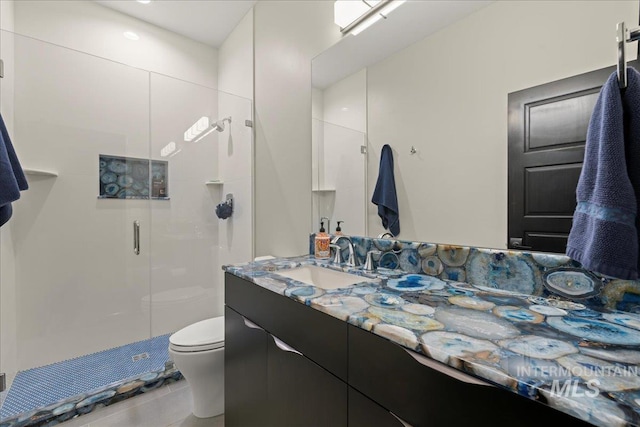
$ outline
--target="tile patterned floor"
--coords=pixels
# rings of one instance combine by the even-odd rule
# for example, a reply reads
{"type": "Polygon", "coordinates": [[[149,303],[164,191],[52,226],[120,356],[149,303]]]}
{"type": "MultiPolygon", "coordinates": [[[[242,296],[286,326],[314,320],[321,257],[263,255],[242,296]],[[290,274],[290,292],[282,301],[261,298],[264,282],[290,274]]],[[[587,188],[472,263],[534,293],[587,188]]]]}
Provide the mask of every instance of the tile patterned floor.
{"type": "Polygon", "coordinates": [[[0,410],[0,419],[6,418],[55,403],[65,399],[97,389],[124,379],[138,376],[146,372],[162,370],[169,357],[168,352],[169,334],[88,355],[40,367],[18,372],[8,392],[0,410]],[[148,353],[148,357],[133,362],[133,356],[148,353]]]}

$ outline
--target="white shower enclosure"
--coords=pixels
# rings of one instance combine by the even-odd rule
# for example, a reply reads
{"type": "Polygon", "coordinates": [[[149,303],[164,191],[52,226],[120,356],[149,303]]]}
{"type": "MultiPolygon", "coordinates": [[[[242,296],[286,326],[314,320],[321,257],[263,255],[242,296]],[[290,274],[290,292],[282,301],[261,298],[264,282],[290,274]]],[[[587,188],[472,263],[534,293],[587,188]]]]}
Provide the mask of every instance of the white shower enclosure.
{"type": "MultiPolygon", "coordinates": [[[[234,217],[224,223],[215,216],[215,206],[233,192],[237,213],[245,221],[251,214],[252,129],[244,122],[252,119],[252,101],[189,82],[158,74],[2,30],[1,38],[5,76],[0,82],[1,109],[30,187],[15,204],[13,217],[0,231],[0,372],[7,373],[9,385],[17,372],[169,333],[201,319],[222,315],[224,301],[221,266],[232,248],[251,253],[251,236],[233,232],[234,217]],[[99,156],[120,157],[150,163],[150,175],[137,182],[119,176],[110,190],[116,198],[100,197],[102,175],[111,171],[99,156]],[[233,117],[222,133],[209,127],[187,142],[184,134],[205,116],[211,123],[224,117],[233,117]],[[151,197],[158,192],[157,185],[164,185],[166,198],[144,197],[144,183],[151,197]],[[164,163],[168,172],[154,178],[153,162],[164,163]],[[133,185],[138,185],[137,191],[125,192],[133,185]]],[[[112,176],[105,180],[114,183],[112,176]]]]}

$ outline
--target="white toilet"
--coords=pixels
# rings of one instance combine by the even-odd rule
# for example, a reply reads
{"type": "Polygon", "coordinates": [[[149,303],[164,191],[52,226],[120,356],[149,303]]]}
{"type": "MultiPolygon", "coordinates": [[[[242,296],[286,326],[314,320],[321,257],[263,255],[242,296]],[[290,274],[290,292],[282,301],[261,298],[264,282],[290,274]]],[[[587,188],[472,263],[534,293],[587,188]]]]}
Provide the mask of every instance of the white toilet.
{"type": "Polygon", "coordinates": [[[224,317],[216,317],[192,324],[182,329],[170,336],[169,354],[178,369],[185,378],[191,390],[193,404],[192,409],[193,415],[199,418],[207,418],[222,414],[224,410],[224,317]]]}

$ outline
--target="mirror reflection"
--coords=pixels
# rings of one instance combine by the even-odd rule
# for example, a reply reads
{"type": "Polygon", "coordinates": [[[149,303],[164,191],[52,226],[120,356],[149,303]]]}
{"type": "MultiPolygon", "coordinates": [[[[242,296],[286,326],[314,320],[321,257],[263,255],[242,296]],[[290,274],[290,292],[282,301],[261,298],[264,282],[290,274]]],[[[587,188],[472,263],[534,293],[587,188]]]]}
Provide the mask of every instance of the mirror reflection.
{"type": "MultiPolygon", "coordinates": [[[[400,215],[401,239],[506,249],[509,237],[528,237],[508,235],[509,200],[527,188],[508,190],[509,95],[565,79],[578,78],[586,73],[614,66],[616,62],[616,23],[625,21],[629,27],[638,25],[638,1],[432,2],[409,1],[400,6],[388,17],[355,36],[349,35],[313,59],[314,189],[322,188],[322,173],[327,174],[327,165],[339,167],[338,149],[326,149],[340,142],[346,151],[346,142],[329,141],[330,133],[319,131],[331,126],[343,126],[363,134],[367,149],[363,197],[366,210],[360,219],[366,235],[377,236],[384,231],[375,205],[370,202],[377,179],[382,145],[389,144],[393,150],[396,188],[400,215]],[[350,122],[347,117],[349,105],[361,105],[365,118],[350,122]],[[333,92],[344,96],[344,106],[331,105],[339,99],[326,94],[333,92]]],[[[335,220],[346,211],[359,216],[362,199],[348,196],[342,187],[356,182],[331,181],[333,194],[314,192],[314,228],[322,215],[335,220]],[[337,200],[345,200],[350,206],[339,205],[337,200]]],[[[555,181],[545,181],[543,199],[563,185],[564,174],[555,181]]],[[[584,141],[575,140],[553,150],[583,150],[584,141]]],[[[627,46],[628,60],[636,57],[636,42],[627,46]]],[[[568,128],[583,118],[564,114],[568,128]]],[[[357,235],[361,233],[345,221],[344,233],[357,235]]],[[[359,163],[352,159],[346,170],[359,163]]],[[[542,219],[549,212],[534,213],[542,219]]],[[[559,215],[570,221],[564,210],[559,215]]]]}

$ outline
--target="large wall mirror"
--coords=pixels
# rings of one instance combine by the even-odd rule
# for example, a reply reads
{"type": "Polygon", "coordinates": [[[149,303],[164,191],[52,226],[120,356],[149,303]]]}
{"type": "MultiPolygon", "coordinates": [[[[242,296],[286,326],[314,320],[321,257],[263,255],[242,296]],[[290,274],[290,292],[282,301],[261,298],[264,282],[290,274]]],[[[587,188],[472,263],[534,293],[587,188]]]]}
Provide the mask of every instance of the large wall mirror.
{"type": "MultiPolygon", "coordinates": [[[[633,28],[638,25],[639,1],[406,1],[391,14],[355,36],[347,33],[339,42],[316,57],[312,62],[313,98],[313,220],[315,229],[321,216],[331,218],[333,233],[336,220],[344,220],[344,234],[377,236],[384,231],[375,205],[370,202],[378,175],[381,148],[385,143],[392,147],[401,226],[400,239],[499,248],[507,248],[508,187],[507,183],[508,97],[510,93],[616,65],[616,23],[623,21],[633,28]]],[[[628,44],[627,57],[634,60],[636,45],[628,44]]]]}

